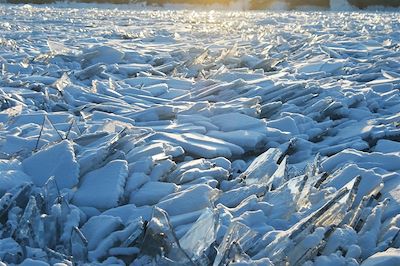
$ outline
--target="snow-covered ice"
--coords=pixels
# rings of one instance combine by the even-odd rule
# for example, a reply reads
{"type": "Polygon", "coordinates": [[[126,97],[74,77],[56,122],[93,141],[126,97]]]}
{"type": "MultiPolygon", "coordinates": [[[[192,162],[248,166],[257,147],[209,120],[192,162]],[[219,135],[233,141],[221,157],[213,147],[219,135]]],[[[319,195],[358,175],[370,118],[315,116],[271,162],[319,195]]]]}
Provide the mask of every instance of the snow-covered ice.
{"type": "Polygon", "coordinates": [[[398,265],[400,254],[400,13],[336,12],[241,12],[170,10],[123,10],[113,6],[58,6],[0,5],[0,264],[21,265],[369,265],[398,265]]]}

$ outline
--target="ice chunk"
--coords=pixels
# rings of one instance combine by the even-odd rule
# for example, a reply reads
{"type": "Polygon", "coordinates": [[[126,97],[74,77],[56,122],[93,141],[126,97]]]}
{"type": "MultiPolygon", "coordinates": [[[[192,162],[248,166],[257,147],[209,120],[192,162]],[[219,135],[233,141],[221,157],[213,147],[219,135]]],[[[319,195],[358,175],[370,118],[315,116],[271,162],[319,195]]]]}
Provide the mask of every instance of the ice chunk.
{"type": "Polygon", "coordinates": [[[241,256],[243,252],[247,251],[248,245],[252,245],[256,234],[255,232],[245,225],[239,222],[232,222],[229,227],[224,236],[222,241],[218,247],[217,254],[214,261],[213,266],[217,266],[222,265],[231,264],[230,262],[234,261],[237,256],[241,256]]]}
{"type": "Polygon", "coordinates": [[[243,129],[260,128],[265,127],[265,122],[262,120],[239,113],[229,113],[225,114],[217,115],[210,118],[212,123],[220,128],[220,130],[228,132],[229,131],[239,130],[243,129]]]}
{"type": "Polygon", "coordinates": [[[4,72],[6,72],[16,74],[20,73],[21,74],[32,74],[33,70],[32,66],[25,66],[22,64],[18,64],[6,63],[5,65],[4,63],[2,67],[4,72]]]}
{"type": "Polygon", "coordinates": [[[379,252],[366,259],[361,265],[362,266],[377,266],[396,265],[400,265],[400,249],[393,248],[389,248],[388,250],[381,252],[379,252]]]}
{"type": "Polygon", "coordinates": [[[329,73],[334,73],[340,69],[344,66],[344,61],[342,60],[337,60],[333,61],[333,59],[331,62],[325,61],[300,64],[297,67],[298,72],[301,73],[315,73],[321,71],[323,71],[329,73]]]}
{"type": "Polygon", "coordinates": [[[23,266],[48,266],[51,265],[41,260],[36,260],[29,258],[25,259],[21,264],[18,265],[23,266]]]}
{"type": "MultiPolygon", "coordinates": [[[[127,225],[124,229],[113,232],[97,244],[95,249],[89,252],[89,260],[93,261],[97,261],[102,258],[106,257],[111,253],[125,255],[124,248],[128,248],[130,244],[136,240],[140,235],[143,230],[143,223],[140,218],[127,225]],[[112,247],[117,246],[114,248],[112,247]]],[[[126,255],[132,255],[139,252],[139,249],[136,247],[133,251],[131,246],[131,249],[126,250],[129,251],[126,255]],[[134,251],[133,254],[130,252],[134,251]]]]}
{"type": "Polygon", "coordinates": [[[191,212],[205,208],[209,207],[210,201],[215,191],[208,185],[201,184],[199,185],[195,185],[185,190],[177,192],[171,195],[157,204],[157,207],[163,209],[171,216],[191,212]]]}
{"type": "Polygon", "coordinates": [[[133,191],[130,198],[130,202],[135,204],[138,206],[149,205],[153,205],[159,202],[159,200],[166,196],[175,192],[179,187],[172,183],[158,182],[148,182],[142,186],[138,191],[133,191]]]}
{"type": "Polygon", "coordinates": [[[194,181],[202,177],[206,177],[207,176],[212,177],[217,180],[221,181],[228,178],[229,174],[230,173],[221,167],[216,167],[209,169],[201,169],[197,168],[193,168],[186,171],[180,176],[179,175],[179,179],[174,179],[174,182],[178,184],[183,184],[185,183],[194,181]]]}
{"type": "Polygon", "coordinates": [[[82,178],[82,181],[78,189],[75,193],[72,202],[78,206],[88,206],[100,209],[109,209],[117,206],[124,192],[124,188],[128,172],[127,162],[122,160],[114,160],[103,167],[88,173],[82,178]]]}
{"type": "Polygon", "coordinates": [[[266,140],[266,135],[259,132],[248,130],[238,130],[236,131],[225,132],[219,131],[209,131],[207,134],[208,136],[223,140],[237,145],[241,147],[246,151],[252,151],[257,148],[264,147],[266,140]]]}
{"type": "Polygon", "coordinates": [[[144,220],[146,221],[150,221],[153,208],[154,207],[148,206],[141,206],[143,207],[138,207],[133,210],[129,213],[129,216],[127,222],[132,221],[140,217],[144,220]]]}
{"type": "Polygon", "coordinates": [[[284,117],[279,119],[273,120],[271,120],[267,122],[267,126],[269,127],[278,129],[282,131],[289,132],[294,135],[299,134],[299,131],[297,127],[296,123],[294,119],[290,117],[284,117]]]}
{"type": "Polygon", "coordinates": [[[220,196],[216,202],[218,203],[222,203],[224,206],[228,207],[233,208],[240,204],[244,199],[251,195],[261,195],[265,193],[266,191],[266,187],[261,185],[254,184],[248,186],[240,187],[230,190],[220,195],[220,196]]]}
{"type": "Polygon", "coordinates": [[[133,212],[137,210],[136,206],[133,204],[128,204],[113,208],[112,208],[100,214],[102,215],[106,215],[110,216],[117,217],[121,218],[122,222],[125,223],[128,221],[129,221],[129,217],[132,213],[133,212]]]}
{"type": "Polygon", "coordinates": [[[16,254],[13,256],[18,256],[18,254],[22,254],[22,252],[23,252],[21,247],[14,239],[10,238],[2,238],[4,239],[0,239],[0,254],[1,258],[5,258],[7,255],[8,254],[16,254]]]}
{"type": "Polygon", "coordinates": [[[193,264],[190,258],[182,248],[180,247],[179,242],[171,225],[168,216],[166,212],[159,208],[155,207],[153,213],[151,220],[149,221],[143,241],[142,247],[142,255],[146,255],[153,258],[155,264],[162,265],[167,264],[176,265],[183,264],[181,265],[193,264]]]}
{"type": "Polygon", "coordinates": [[[72,188],[78,183],[79,173],[79,166],[75,158],[74,150],[71,141],[65,140],[49,147],[36,153],[22,162],[23,170],[29,175],[30,175],[35,185],[42,186],[45,184],[49,177],[54,176],[59,188],[72,188]]]}
{"type": "Polygon", "coordinates": [[[244,150],[240,147],[236,145],[222,140],[193,133],[176,134],[170,133],[157,133],[151,138],[164,140],[173,143],[175,143],[183,148],[186,152],[194,155],[203,157],[208,158],[213,158],[222,156],[228,158],[232,156],[237,156],[243,154],[244,150]]]}
{"type": "Polygon", "coordinates": [[[1,147],[1,151],[4,153],[12,155],[17,154],[23,152],[30,152],[34,150],[37,144],[37,138],[24,138],[16,136],[11,135],[7,135],[9,136],[6,136],[6,140],[5,144],[1,147]]]}
{"type": "Polygon", "coordinates": [[[113,47],[104,45],[105,46],[95,46],[84,51],[85,52],[82,57],[84,61],[84,65],[87,66],[99,63],[110,64],[119,63],[122,59],[124,57],[124,53],[118,49],[114,48],[113,47]]]}
{"type": "Polygon", "coordinates": [[[131,192],[138,189],[142,186],[147,182],[151,180],[150,179],[149,176],[141,172],[133,172],[128,178],[126,184],[125,189],[127,192],[131,192]]]}
{"type": "Polygon", "coordinates": [[[201,257],[206,250],[215,240],[216,236],[217,224],[215,219],[215,215],[210,208],[206,208],[196,222],[191,228],[179,241],[181,246],[193,259],[197,259],[201,257]]]}
{"type": "Polygon", "coordinates": [[[325,187],[335,187],[337,190],[343,187],[355,177],[358,175],[361,175],[361,180],[356,197],[355,202],[358,203],[360,202],[363,196],[367,195],[377,187],[383,181],[381,176],[372,170],[367,170],[360,168],[354,164],[348,164],[343,169],[339,170],[332,175],[326,183],[325,187]]]}
{"type": "Polygon", "coordinates": [[[100,216],[95,216],[91,218],[84,224],[82,228],[82,232],[88,240],[88,247],[87,245],[88,250],[93,250],[97,247],[99,243],[111,233],[122,228],[123,226],[121,219],[117,217],[106,215],[98,215],[100,216]]]}
{"type": "Polygon", "coordinates": [[[0,195],[2,195],[8,190],[23,183],[28,183],[32,181],[30,176],[27,175],[23,172],[19,170],[10,170],[6,171],[0,171],[0,195]]]}
{"type": "Polygon", "coordinates": [[[379,139],[381,140],[378,140],[377,144],[375,147],[375,152],[388,153],[394,152],[399,153],[400,153],[400,144],[399,142],[383,139],[379,139]]]}
{"type": "Polygon", "coordinates": [[[246,179],[246,183],[251,184],[256,182],[260,182],[260,180],[268,181],[269,177],[273,175],[278,168],[278,161],[286,151],[289,146],[289,142],[277,148],[271,148],[266,151],[257,157],[240,176],[245,179],[246,179]]]}
{"type": "Polygon", "coordinates": [[[55,42],[57,41],[47,40],[47,44],[50,50],[50,51],[53,55],[60,54],[67,54],[72,52],[70,48],[66,47],[63,43],[55,42]]]}
{"type": "Polygon", "coordinates": [[[390,171],[394,171],[400,169],[400,157],[394,154],[385,154],[378,152],[367,153],[351,149],[346,149],[322,162],[322,166],[325,171],[331,171],[341,166],[346,163],[351,162],[355,163],[361,167],[368,168],[379,167],[386,170],[390,171]]]}

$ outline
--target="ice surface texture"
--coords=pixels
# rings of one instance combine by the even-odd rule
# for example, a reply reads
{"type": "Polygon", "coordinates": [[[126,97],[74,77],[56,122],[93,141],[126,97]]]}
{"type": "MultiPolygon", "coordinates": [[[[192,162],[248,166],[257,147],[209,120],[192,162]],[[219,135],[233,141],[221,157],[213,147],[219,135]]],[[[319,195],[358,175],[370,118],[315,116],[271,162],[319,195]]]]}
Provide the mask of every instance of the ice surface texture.
{"type": "Polygon", "coordinates": [[[16,6],[1,5],[0,10],[0,109],[0,260],[8,264],[37,265],[68,265],[75,264],[107,265],[270,265],[399,265],[400,239],[400,33],[400,15],[396,13],[265,13],[122,10],[105,8],[16,6]]]}

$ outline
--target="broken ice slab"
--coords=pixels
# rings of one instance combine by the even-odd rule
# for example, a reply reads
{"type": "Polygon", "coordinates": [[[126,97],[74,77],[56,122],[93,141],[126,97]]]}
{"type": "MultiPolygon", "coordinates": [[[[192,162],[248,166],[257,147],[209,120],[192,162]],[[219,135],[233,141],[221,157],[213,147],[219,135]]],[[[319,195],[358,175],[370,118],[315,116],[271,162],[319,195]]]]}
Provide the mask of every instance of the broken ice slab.
{"type": "Polygon", "coordinates": [[[99,242],[100,242],[110,234],[115,231],[121,229],[123,226],[121,219],[117,217],[106,215],[98,215],[100,216],[95,216],[91,218],[84,224],[82,228],[82,232],[88,241],[88,247],[87,245],[88,250],[94,250],[97,246],[99,242]]]}
{"type": "MultiPolygon", "coordinates": [[[[136,171],[133,172],[133,173],[128,176],[125,187],[125,196],[126,196],[132,192],[137,190],[141,187],[146,183],[150,181],[150,180],[149,176],[142,172],[136,171]]],[[[130,167],[132,167],[128,165],[128,169],[130,167]]]]}
{"type": "Polygon", "coordinates": [[[322,58],[322,62],[316,58],[315,62],[303,63],[296,66],[295,67],[299,74],[300,73],[312,73],[321,71],[332,74],[337,74],[336,71],[338,71],[345,66],[346,61],[344,60],[337,60],[339,59],[326,61],[325,62],[322,58]]]}
{"type": "Polygon", "coordinates": [[[238,156],[244,153],[244,150],[240,147],[234,144],[218,139],[201,135],[196,133],[185,133],[181,134],[167,133],[157,133],[150,137],[153,140],[161,140],[169,142],[177,145],[182,147],[188,154],[192,154],[199,157],[209,158],[222,157],[229,158],[233,156],[238,156]]]}
{"type": "Polygon", "coordinates": [[[79,166],[75,158],[74,150],[71,141],[65,140],[61,142],[41,150],[24,160],[22,163],[23,170],[31,177],[36,186],[43,186],[49,178],[49,177],[54,176],[59,188],[72,188],[79,182],[79,166]]]}
{"type": "Polygon", "coordinates": [[[357,204],[361,201],[363,197],[367,195],[374,190],[381,184],[383,180],[381,175],[372,170],[366,170],[355,165],[350,163],[341,169],[338,170],[333,173],[332,174],[323,186],[326,187],[335,187],[337,190],[343,187],[349,182],[357,175],[361,175],[361,182],[359,187],[355,198],[354,203],[357,204]]]}
{"type": "Polygon", "coordinates": [[[285,156],[283,160],[280,162],[279,166],[275,172],[270,178],[266,185],[268,186],[270,190],[273,190],[277,188],[283,184],[288,178],[287,173],[287,160],[288,156],[285,156]]]}
{"type": "Polygon", "coordinates": [[[99,63],[110,64],[118,63],[123,59],[124,55],[124,53],[118,49],[115,48],[110,46],[102,45],[104,46],[96,46],[86,49],[81,52],[83,52],[81,56],[83,63],[84,67],[99,63]]]}
{"type": "Polygon", "coordinates": [[[202,159],[196,160],[191,161],[193,162],[182,163],[170,174],[166,178],[169,182],[173,182],[177,184],[184,184],[190,182],[194,182],[198,179],[204,177],[210,177],[216,180],[220,181],[228,179],[229,175],[229,167],[224,163],[226,163],[224,158],[216,158],[216,159],[208,161],[202,159]],[[223,166],[227,168],[224,168],[217,165],[219,165],[223,166]]]}
{"type": "Polygon", "coordinates": [[[210,201],[216,196],[217,191],[209,186],[202,184],[198,184],[200,185],[195,185],[190,188],[171,194],[158,203],[156,206],[164,210],[171,216],[192,212],[209,207],[211,203],[210,201]]]}
{"type": "Polygon", "coordinates": [[[149,157],[155,160],[160,160],[168,158],[169,156],[178,157],[183,154],[183,150],[179,147],[175,147],[167,143],[163,142],[156,142],[152,143],[147,144],[149,145],[137,146],[135,147],[128,152],[126,156],[128,162],[133,162],[142,160],[149,157]]]}
{"type": "Polygon", "coordinates": [[[267,125],[262,120],[242,114],[238,113],[228,113],[226,114],[222,114],[211,117],[211,123],[219,127],[220,130],[227,132],[237,130],[244,130],[242,129],[248,130],[253,128],[255,129],[259,128],[263,128],[267,125]]]}
{"type": "MultiPolygon", "coordinates": [[[[346,227],[344,228],[337,228],[335,229],[327,240],[326,244],[324,248],[321,253],[324,255],[327,255],[332,253],[336,250],[342,246],[345,247],[357,244],[357,238],[356,233],[352,228],[346,227]]],[[[354,252],[353,255],[356,255],[356,260],[357,258],[357,252],[354,252]]],[[[349,251],[351,251],[351,248],[349,248],[349,251]]],[[[362,254],[358,254],[359,257],[362,254]]]]}
{"type": "Polygon", "coordinates": [[[124,205],[121,205],[117,207],[109,209],[100,214],[104,215],[116,217],[120,218],[123,223],[127,224],[140,217],[142,217],[143,220],[147,221],[151,218],[152,207],[149,206],[137,207],[133,204],[128,204],[124,205]]]}
{"type": "Polygon", "coordinates": [[[69,54],[75,52],[72,48],[68,47],[62,43],[61,42],[57,42],[53,40],[47,40],[47,44],[49,49],[53,56],[54,55],[65,54],[69,54]]]}
{"type": "Polygon", "coordinates": [[[108,162],[113,159],[112,155],[119,155],[113,152],[113,147],[118,144],[118,141],[120,141],[123,134],[123,130],[118,133],[111,132],[110,134],[101,130],[94,134],[86,134],[75,140],[78,144],[80,143],[84,145],[83,147],[77,147],[77,160],[80,166],[80,174],[83,175],[90,171],[98,168],[103,166],[108,162]]]}
{"type": "Polygon", "coordinates": [[[192,212],[185,213],[176,215],[170,216],[170,220],[171,224],[176,230],[177,235],[179,238],[183,236],[191,227],[198,219],[200,216],[204,211],[204,209],[200,209],[192,212]]]}
{"type": "Polygon", "coordinates": [[[267,139],[266,135],[256,131],[246,130],[239,130],[227,132],[217,131],[211,131],[207,132],[207,136],[213,137],[219,139],[235,144],[241,147],[246,151],[254,151],[255,149],[262,148],[266,143],[267,139]]]}
{"type": "Polygon", "coordinates": [[[18,263],[23,255],[22,247],[12,238],[3,238],[1,239],[0,240],[0,255],[5,261],[13,263],[18,263]]]}
{"type": "Polygon", "coordinates": [[[190,123],[199,126],[203,126],[207,131],[214,130],[218,130],[218,127],[211,123],[211,122],[210,118],[203,116],[199,114],[185,115],[187,114],[178,114],[176,118],[176,122],[179,124],[190,123]]]}
{"type": "Polygon", "coordinates": [[[37,202],[34,196],[30,196],[27,204],[23,212],[18,225],[15,231],[15,239],[21,242],[27,243],[30,246],[35,247],[39,247],[43,248],[46,244],[43,242],[45,241],[41,236],[43,235],[44,231],[43,221],[40,217],[39,209],[37,205],[37,202]]]}
{"type": "Polygon", "coordinates": [[[151,77],[140,77],[125,79],[124,82],[134,87],[143,86],[148,86],[158,84],[167,84],[169,88],[173,88],[177,89],[188,90],[192,88],[193,87],[193,83],[194,82],[189,79],[180,78],[168,77],[155,77],[149,76],[151,77]]]}
{"type": "Polygon", "coordinates": [[[26,259],[20,264],[18,265],[27,266],[46,266],[51,265],[41,260],[34,259],[28,258],[26,259]]]}
{"type": "Polygon", "coordinates": [[[301,265],[302,262],[306,261],[308,256],[312,257],[313,256],[313,249],[319,249],[321,244],[322,244],[326,241],[324,241],[325,234],[327,230],[326,229],[322,227],[317,227],[311,234],[307,236],[295,246],[294,245],[293,250],[289,250],[290,254],[288,254],[288,259],[287,259],[291,264],[296,265],[301,265]]]}
{"type": "Polygon", "coordinates": [[[389,199],[389,203],[384,213],[383,219],[386,219],[390,217],[395,217],[396,215],[400,210],[400,192],[399,194],[400,188],[400,184],[398,180],[399,180],[400,175],[397,173],[384,173],[382,177],[383,179],[384,185],[379,192],[380,198],[385,199],[389,199]]]}
{"type": "Polygon", "coordinates": [[[103,210],[118,206],[120,200],[123,195],[126,179],[128,175],[128,169],[127,162],[122,160],[114,160],[102,167],[86,174],[82,179],[72,200],[75,205],[80,206],[94,207],[103,210]]]}
{"type": "MultiPolygon", "coordinates": [[[[4,222],[8,217],[9,213],[14,206],[19,205],[23,206],[26,205],[29,199],[29,196],[32,192],[33,183],[23,183],[10,189],[0,198],[0,217],[4,222]]],[[[19,211],[21,210],[16,210],[19,211]]]]}
{"type": "Polygon", "coordinates": [[[196,90],[195,95],[193,92],[189,92],[185,95],[180,97],[175,98],[175,100],[200,100],[206,97],[214,94],[218,94],[220,91],[229,90],[233,90],[246,84],[243,80],[239,79],[229,83],[224,83],[210,86],[196,90]]]}
{"type": "Polygon", "coordinates": [[[148,182],[137,190],[132,192],[130,196],[130,200],[129,201],[137,206],[149,205],[153,205],[157,203],[164,197],[177,191],[179,187],[172,183],[158,182],[148,182]]]}
{"type": "Polygon", "coordinates": [[[132,124],[133,126],[135,123],[136,122],[132,119],[118,115],[100,111],[94,111],[92,114],[91,119],[95,121],[108,120],[114,120],[132,124]]]}
{"type": "Polygon", "coordinates": [[[381,229],[382,217],[383,213],[387,206],[389,202],[387,199],[380,202],[374,207],[372,209],[367,217],[365,217],[365,221],[358,233],[358,237],[359,242],[358,243],[361,249],[361,259],[365,259],[370,256],[377,252],[376,248],[378,243],[378,237],[381,233],[381,229]]]}
{"type": "Polygon", "coordinates": [[[88,256],[89,260],[94,261],[98,261],[105,258],[109,257],[111,255],[136,255],[140,251],[138,247],[129,247],[137,240],[144,230],[144,226],[141,218],[139,218],[134,220],[130,223],[124,228],[120,230],[116,230],[97,243],[96,248],[88,252],[88,256]]]}
{"type": "Polygon", "coordinates": [[[374,149],[375,152],[386,153],[398,153],[400,150],[400,143],[396,141],[394,141],[383,139],[379,139],[381,140],[378,140],[376,145],[374,149]]]}
{"type": "Polygon", "coordinates": [[[253,185],[249,185],[240,187],[227,191],[221,195],[220,195],[216,201],[217,205],[219,203],[225,206],[230,208],[234,208],[239,205],[242,201],[251,195],[263,195],[267,192],[267,188],[265,185],[261,184],[251,184],[253,185]]]}
{"type": "Polygon", "coordinates": [[[188,173],[195,172],[189,175],[195,177],[193,178],[199,177],[197,174],[201,175],[202,170],[208,170],[214,167],[211,160],[207,160],[202,158],[203,159],[198,159],[184,162],[178,163],[176,168],[167,176],[166,181],[170,182],[179,183],[182,177],[182,175],[189,171],[191,171],[188,173]]]}
{"type": "Polygon", "coordinates": [[[216,216],[214,212],[210,208],[206,208],[197,220],[189,230],[179,241],[181,246],[191,257],[193,261],[200,259],[211,244],[215,241],[218,224],[216,221],[216,216]]]}
{"type": "Polygon", "coordinates": [[[214,167],[210,169],[201,170],[197,168],[194,168],[189,170],[185,172],[181,175],[179,180],[175,181],[179,184],[184,184],[190,182],[195,182],[198,178],[205,177],[210,177],[220,182],[224,181],[222,180],[227,180],[229,176],[229,172],[224,169],[221,167],[214,167]]]}
{"type": "MultiPolygon", "coordinates": [[[[114,67],[116,68],[112,69],[112,72],[120,75],[124,75],[127,77],[129,77],[139,73],[143,71],[148,71],[152,69],[152,66],[149,64],[142,64],[134,63],[130,63],[128,64],[122,64],[114,65],[114,67]]],[[[97,61],[99,60],[97,57],[97,61]]]]}
{"type": "Polygon", "coordinates": [[[236,255],[240,255],[246,251],[255,242],[253,242],[257,234],[245,225],[239,222],[232,222],[229,227],[225,234],[223,239],[217,250],[217,254],[213,263],[213,266],[217,266],[229,264],[235,260],[236,255]],[[235,249],[235,245],[238,245],[239,249],[235,249]]]}
{"type": "Polygon", "coordinates": [[[71,234],[72,234],[70,239],[71,243],[71,252],[72,256],[75,261],[86,261],[87,259],[87,247],[88,241],[80,229],[76,226],[74,226],[72,231],[71,234]]]}
{"type": "Polygon", "coordinates": [[[252,184],[262,181],[260,180],[268,181],[269,177],[270,177],[274,174],[278,167],[278,160],[282,157],[289,147],[289,143],[287,143],[282,145],[277,148],[271,148],[266,151],[262,154],[257,157],[244,172],[239,176],[244,179],[245,179],[247,184],[252,184]]]}
{"type": "Polygon", "coordinates": [[[10,126],[13,127],[18,127],[29,123],[33,123],[39,125],[43,124],[43,120],[46,116],[53,124],[65,123],[63,122],[71,120],[73,116],[70,114],[65,112],[49,113],[48,113],[44,111],[36,111],[34,112],[23,113],[21,114],[16,116],[13,120],[10,126]]]}
{"type": "Polygon", "coordinates": [[[30,176],[23,172],[22,166],[20,162],[16,160],[0,160],[0,196],[1,196],[7,191],[15,187],[24,183],[28,183],[32,182],[32,180],[30,176]]]}
{"type": "Polygon", "coordinates": [[[156,206],[153,211],[153,215],[146,228],[146,233],[145,233],[141,248],[142,255],[146,255],[153,259],[153,263],[160,264],[179,264],[193,264],[192,260],[186,252],[181,246],[170,223],[167,213],[156,206]],[[167,260],[170,263],[166,263],[167,260]]]}
{"type": "Polygon", "coordinates": [[[397,171],[400,167],[400,158],[394,154],[385,154],[378,152],[364,152],[351,149],[346,149],[330,157],[322,162],[322,166],[325,171],[332,171],[336,169],[346,163],[351,162],[356,164],[360,167],[366,168],[366,169],[370,168],[377,167],[384,169],[388,171],[397,171]]]}
{"type": "Polygon", "coordinates": [[[369,257],[364,261],[363,261],[361,265],[364,266],[379,266],[392,265],[396,265],[400,264],[400,249],[396,248],[389,248],[388,250],[381,252],[376,253],[373,255],[369,257]]]}
{"type": "Polygon", "coordinates": [[[126,116],[139,122],[144,122],[162,120],[170,120],[175,118],[177,113],[180,109],[171,105],[159,105],[157,106],[149,107],[142,111],[137,111],[127,114],[126,115],[126,116]]]}
{"type": "MultiPolygon", "coordinates": [[[[349,190],[347,188],[343,188],[336,193],[334,197],[327,201],[324,205],[314,212],[304,218],[291,227],[289,230],[278,233],[277,237],[270,242],[267,246],[258,252],[252,259],[258,259],[263,257],[268,256],[273,263],[278,263],[284,260],[291,259],[286,257],[289,256],[291,251],[295,250],[295,247],[311,233],[315,230],[316,226],[324,226],[322,225],[318,225],[318,221],[327,211],[331,211],[331,208],[337,204],[339,200],[348,194],[349,190]]],[[[335,215],[333,212],[329,215],[335,215]]]]}
{"type": "Polygon", "coordinates": [[[151,172],[149,176],[151,180],[156,181],[163,181],[165,180],[167,175],[176,167],[176,165],[173,161],[169,159],[162,158],[158,160],[151,172]]]}
{"type": "Polygon", "coordinates": [[[55,130],[49,123],[44,123],[42,127],[38,125],[32,124],[26,124],[25,126],[15,129],[16,132],[19,132],[15,135],[7,135],[5,144],[1,147],[1,151],[10,156],[16,156],[21,159],[25,158],[34,151],[35,151],[50,143],[54,142],[58,142],[63,139],[63,132],[55,130]],[[15,136],[18,134],[19,136],[15,136]]]}
{"type": "Polygon", "coordinates": [[[298,128],[294,119],[290,117],[284,117],[282,118],[268,121],[266,124],[267,127],[275,128],[285,132],[290,132],[293,136],[298,134],[300,133],[298,128]]]}
{"type": "Polygon", "coordinates": [[[196,125],[192,123],[178,124],[172,123],[168,125],[151,126],[152,129],[156,131],[160,132],[181,133],[190,133],[205,134],[207,130],[206,129],[205,127],[200,125],[196,125]]]}

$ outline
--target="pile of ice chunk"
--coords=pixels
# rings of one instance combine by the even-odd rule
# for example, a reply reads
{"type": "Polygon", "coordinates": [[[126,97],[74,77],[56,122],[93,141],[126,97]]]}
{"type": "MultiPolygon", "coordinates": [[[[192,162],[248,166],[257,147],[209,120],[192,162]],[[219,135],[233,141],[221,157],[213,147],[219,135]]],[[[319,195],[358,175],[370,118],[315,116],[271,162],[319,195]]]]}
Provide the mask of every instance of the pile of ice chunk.
{"type": "Polygon", "coordinates": [[[118,9],[15,6],[1,6],[0,60],[1,64],[0,99],[0,264],[44,265],[291,265],[400,265],[400,45],[400,15],[392,13],[266,13],[167,11],[123,11],[118,9]]]}

